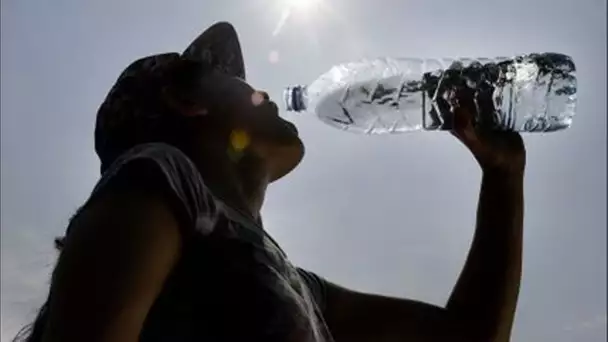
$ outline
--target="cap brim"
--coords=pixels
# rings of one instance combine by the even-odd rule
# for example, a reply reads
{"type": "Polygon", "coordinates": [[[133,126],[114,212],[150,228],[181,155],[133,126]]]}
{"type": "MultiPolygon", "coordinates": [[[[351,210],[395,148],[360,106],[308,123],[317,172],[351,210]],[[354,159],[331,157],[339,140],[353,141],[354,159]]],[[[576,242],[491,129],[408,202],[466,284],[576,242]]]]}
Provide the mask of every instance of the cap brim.
{"type": "Polygon", "coordinates": [[[245,80],[246,76],[244,62],[242,52],[237,33],[233,26],[229,23],[225,22],[219,22],[210,27],[197,37],[182,54],[183,58],[204,62],[219,71],[230,76],[238,77],[245,80]]]}

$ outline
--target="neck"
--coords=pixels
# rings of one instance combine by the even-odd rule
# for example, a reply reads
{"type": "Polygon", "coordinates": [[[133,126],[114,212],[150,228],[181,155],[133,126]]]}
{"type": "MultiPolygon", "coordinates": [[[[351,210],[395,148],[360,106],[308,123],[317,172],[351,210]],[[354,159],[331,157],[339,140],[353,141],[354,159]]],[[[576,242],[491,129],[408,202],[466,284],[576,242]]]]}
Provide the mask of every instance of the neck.
{"type": "Polygon", "coordinates": [[[230,159],[225,151],[221,152],[217,151],[206,151],[196,154],[199,156],[193,159],[206,184],[219,199],[235,209],[242,211],[250,215],[255,219],[259,218],[260,212],[263,202],[268,180],[263,171],[253,157],[244,156],[240,161],[236,162],[230,159]]]}

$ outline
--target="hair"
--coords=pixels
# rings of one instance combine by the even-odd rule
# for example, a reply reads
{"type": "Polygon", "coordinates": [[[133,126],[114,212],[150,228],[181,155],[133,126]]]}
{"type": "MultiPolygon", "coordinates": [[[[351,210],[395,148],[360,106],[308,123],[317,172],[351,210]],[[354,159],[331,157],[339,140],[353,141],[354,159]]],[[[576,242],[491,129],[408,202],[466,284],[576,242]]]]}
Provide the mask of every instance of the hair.
{"type": "MultiPolygon", "coordinates": [[[[13,342],[38,342],[42,341],[45,326],[48,320],[49,300],[48,295],[45,302],[40,309],[33,323],[27,325],[20,330],[17,334],[13,340],[13,342]]],[[[60,252],[64,245],[64,237],[59,237],[54,239],[55,248],[60,252]]]]}
{"type": "MultiPolygon", "coordinates": [[[[164,91],[176,102],[185,107],[191,107],[196,106],[200,96],[198,82],[203,72],[207,72],[198,61],[180,60],[172,69],[167,78],[158,82],[144,93],[134,94],[134,102],[129,105],[141,106],[144,110],[154,110],[162,114],[157,122],[145,129],[137,130],[131,134],[121,134],[121,139],[112,140],[108,149],[104,149],[103,153],[98,152],[101,162],[101,169],[102,173],[121,155],[136,145],[153,142],[163,142],[175,146],[187,155],[191,155],[200,139],[202,126],[208,124],[204,117],[179,115],[177,108],[168,103],[164,91]]],[[[41,307],[34,321],[21,329],[14,338],[12,342],[41,342],[48,319],[50,292],[46,300],[41,307]]],[[[64,245],[64,237],[59,237],[54,240],[55,249],[60,253],[64,245]]],[[[125,132],[134,127],[125,127],[125,132]]]]}

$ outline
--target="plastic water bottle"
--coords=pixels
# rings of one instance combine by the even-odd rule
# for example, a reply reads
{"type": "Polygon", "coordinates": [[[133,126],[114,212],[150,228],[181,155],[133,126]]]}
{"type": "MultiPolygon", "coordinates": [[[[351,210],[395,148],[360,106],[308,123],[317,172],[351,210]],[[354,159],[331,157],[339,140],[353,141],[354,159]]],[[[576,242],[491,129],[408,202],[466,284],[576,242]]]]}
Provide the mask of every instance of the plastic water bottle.
{"type": "Polygon", "coordinates": [[[520,55],[511,58],[441,59],[387,58],[349,63],[335,66],[308,86],[289,86],[284,93],[285,107],[290,111],[314,111],[321,120],[330,125],[344,130],[368,134],[395,133],[422,130],[450,130],[453,126],[450,98],[459,89],[466,86],[475,93],[476,104],[480,108],[476,123],[492,129],[526,132],[549,132],[564,129],[570,126],[575,113],[577,85],[574,64],[570,56],[554,53],[520,55]]]}

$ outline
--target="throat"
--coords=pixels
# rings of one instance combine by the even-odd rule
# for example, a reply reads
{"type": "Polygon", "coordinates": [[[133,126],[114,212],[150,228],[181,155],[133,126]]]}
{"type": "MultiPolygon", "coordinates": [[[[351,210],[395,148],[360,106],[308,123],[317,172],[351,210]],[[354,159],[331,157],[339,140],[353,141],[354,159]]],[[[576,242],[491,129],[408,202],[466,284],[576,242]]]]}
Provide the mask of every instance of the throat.
{"type": "Polygon", "coordinates": [[[261,170],[252,168],[251,166],[245,164],[245,159],[236,164],[226,159],[222,160],[210,161],[208,158],[204,163],[195,162],[205,184],[220,201],[234,209],[244,213],[258,221],[268,183],[268,179],[261,170]],[[208,166],[213,164],[213,168],[208,166]]]}

